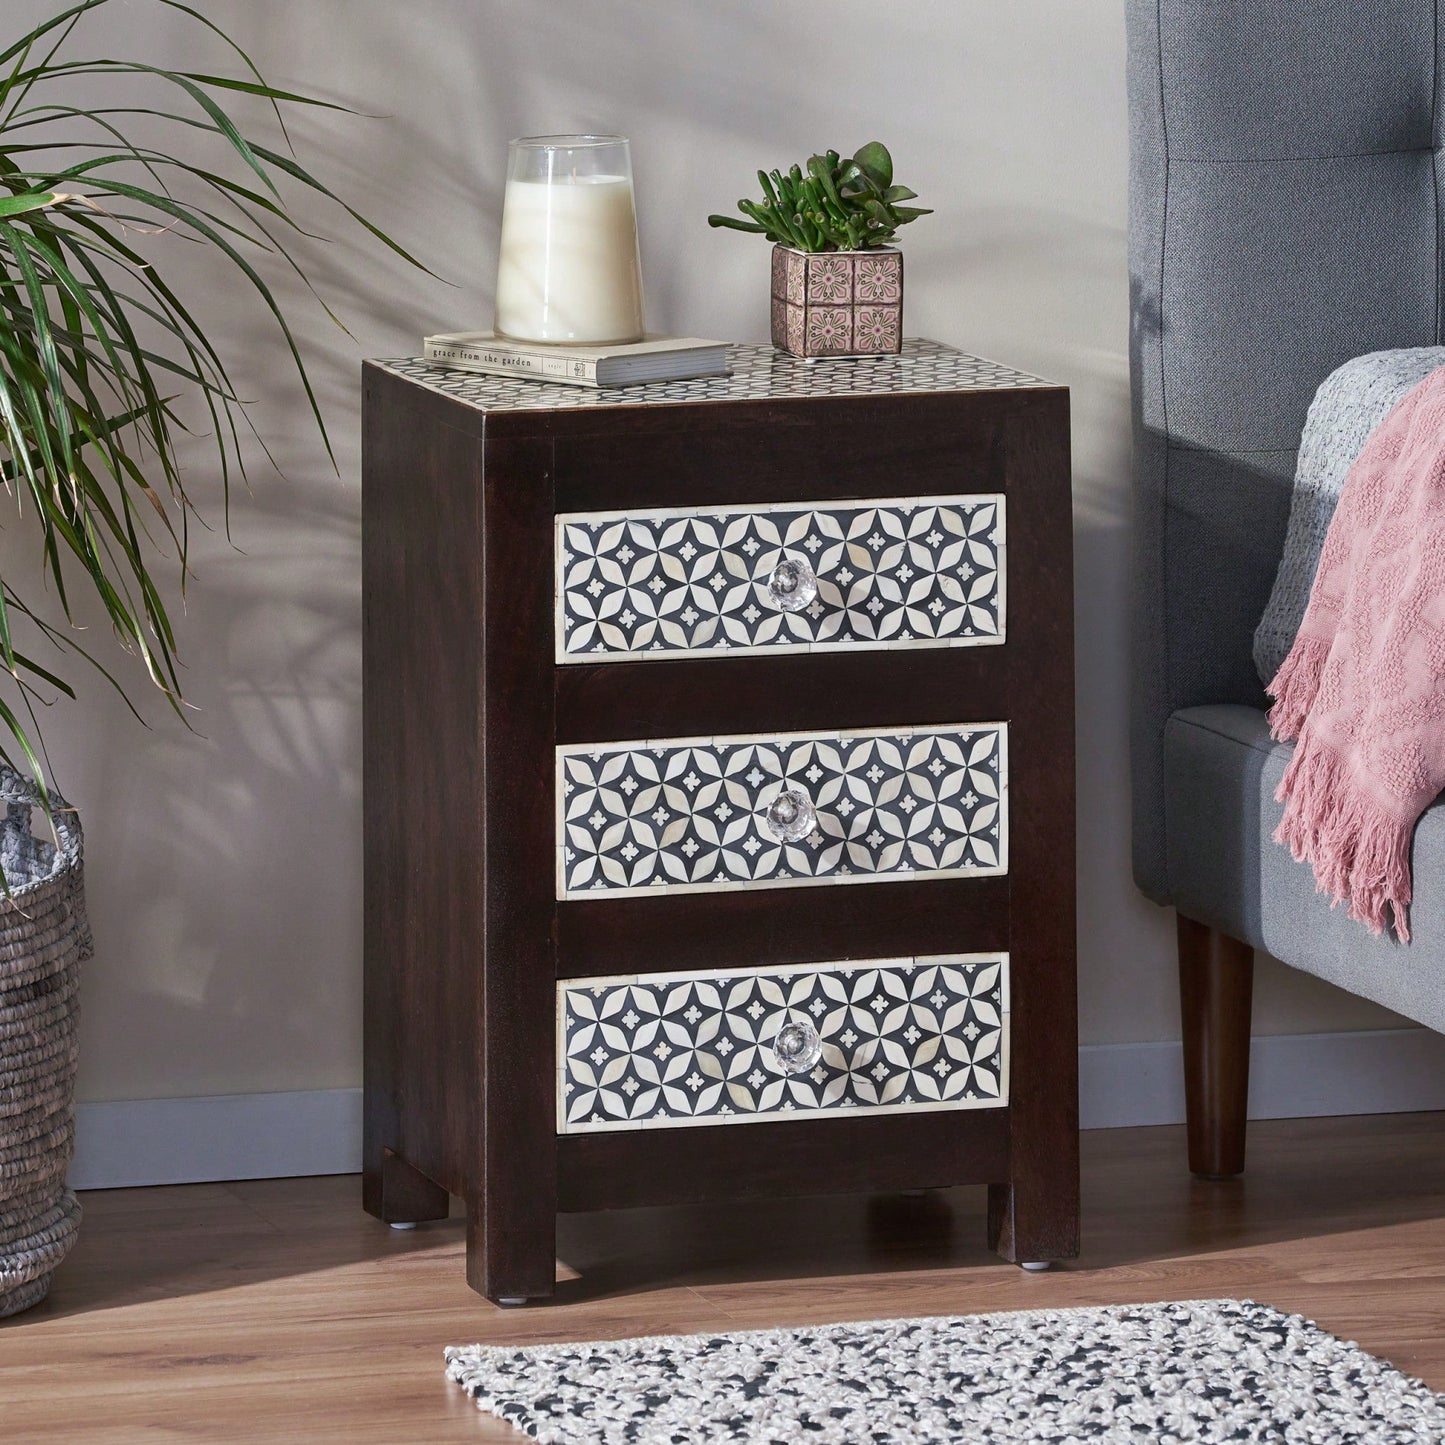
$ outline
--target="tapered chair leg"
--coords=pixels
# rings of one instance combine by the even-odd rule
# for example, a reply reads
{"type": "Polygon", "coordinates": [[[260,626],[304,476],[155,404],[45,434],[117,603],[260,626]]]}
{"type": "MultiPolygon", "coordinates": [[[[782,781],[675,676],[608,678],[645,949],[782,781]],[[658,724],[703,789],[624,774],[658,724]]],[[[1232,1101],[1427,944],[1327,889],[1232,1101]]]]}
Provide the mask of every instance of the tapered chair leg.
{"type": "Polygon", "coordinates": [[[1243,1172],[1245,1157],[1253,968],[1253,947],[1226,934],[1180,915],[1177,920],[1189,1164],[1192,1173],[1210,1179],[1228,1178],[1243,1172]]]}

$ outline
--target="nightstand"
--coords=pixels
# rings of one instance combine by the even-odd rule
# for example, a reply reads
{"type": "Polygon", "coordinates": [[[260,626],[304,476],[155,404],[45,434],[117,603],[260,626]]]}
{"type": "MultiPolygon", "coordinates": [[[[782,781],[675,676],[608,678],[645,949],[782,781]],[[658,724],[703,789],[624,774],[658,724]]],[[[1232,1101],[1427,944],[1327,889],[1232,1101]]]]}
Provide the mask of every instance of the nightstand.
{"type": "Polygon", "coordinates": [[[756,345],[732,348],[728,378],[598,391],[496,379],[401,360],[365,366],[365,1208],[393,1223],[446,1217],[449,1193],[467,1201],[469,1281],[500,1303],[551,1296],[557,1212],[749,1197],[988,1184],[991,1245],[1021,1265],[1071,1258],[1078,1250],[1071,504],[1067,390],[935,343],[913,340],[898,357],[808,364],[756,345]]]}

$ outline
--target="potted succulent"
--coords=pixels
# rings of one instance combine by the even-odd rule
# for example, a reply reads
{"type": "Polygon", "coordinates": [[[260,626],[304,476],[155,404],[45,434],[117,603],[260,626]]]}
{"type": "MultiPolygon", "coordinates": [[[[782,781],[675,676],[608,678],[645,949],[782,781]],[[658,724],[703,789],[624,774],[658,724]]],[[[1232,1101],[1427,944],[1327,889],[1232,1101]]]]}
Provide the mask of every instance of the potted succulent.
{"type": "Polygon", "coordinates": [[[256,97],[273,113],[285,143],[283,107],[345,107],[272,87],[217,25],[182,0],[156,0],[181,23],[203,26],[234,63],[232,75],[174,71],[140,61],[68,56],[67,43],[83,18],[113,0],[56,0],[56,14],[0,48],[0,499],[14,512],[9,561],[24,527],[38,553],[46,586],[43,597],[20,596],[8,565],[0,583],[0,958],[0,1318],[37,1303],[75,1239],[80,1210],[64,1179],[73,1147],[77,988],[92,943],[84,911],[80,822],[43,778],[36,706],[75,692],[59,674],[67,654],[89,663],[124,693],[126,685],[82,639],[85,593],[112,625],[116,642],[179,714],[183,707],[173,627],[165,599],[187,576],[187,523],[197,513],[179,437],[190,427],[209,433],[212,452],[203,472],[223,500],[243,470],[247,402],[233,388],[225,357],[168,278],[181,237],[203,246],[212,258],[211,285],[231,285],[238,309],[248,294],[273,326],[329,454],[330,447],[301,349],[262,272],[278,262],[306,279],[287,242],[304,231],[282,187],[321,193],[381,244],[413,259],[315,178],[290,149],[272,149],[243,134],[224,106],[234,97],[256,97]],[[117,78],[150,86],[155,99],[111,96],[117,78]],[[54,843],[30,829],[34,812],[47,814],[54,843]],[[137,114],[144,140],[128,135],[137,114]]]}
{"type": "Polygon", "coordinates": [[[746,220],[716,214],[709,216],[709,225],[762,234],[772,240],[771,335],[775,347],[805,359],[898,353],[902,336],[903,264],[901,252],[891,244],[899,227],[931,211],[903,204],[917,193],[893,182],[893,162],[887,147],[875,140],[846,159],[833,150],[810,158],[805,169],[795,164],[787,171],[757,172],[764,199],[737,202],[746,220]]]}

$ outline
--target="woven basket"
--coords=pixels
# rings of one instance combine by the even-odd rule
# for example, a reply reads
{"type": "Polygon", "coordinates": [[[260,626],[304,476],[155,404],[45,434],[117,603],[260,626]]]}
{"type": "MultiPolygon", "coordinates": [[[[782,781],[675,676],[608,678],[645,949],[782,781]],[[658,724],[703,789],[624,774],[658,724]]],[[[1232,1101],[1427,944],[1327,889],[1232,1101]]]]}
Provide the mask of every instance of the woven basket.
{"type": "Polygon", "coordinates": [[[35,836],[31,828],[31,810],[41,804],[33,782],[0,764],[0,861],[10,892],[0,898],[0,1318],[29,1307],[45,1297],[53,1272],[73,1246],[80,1220],[80,1205],[64,1183],[74,1147],[73,1093],[77,1056],[77,997],[81,964],[91,956],[91,938],[84,907],[82,837],[77,815],[52,793],[56,845],[35,836]]]}

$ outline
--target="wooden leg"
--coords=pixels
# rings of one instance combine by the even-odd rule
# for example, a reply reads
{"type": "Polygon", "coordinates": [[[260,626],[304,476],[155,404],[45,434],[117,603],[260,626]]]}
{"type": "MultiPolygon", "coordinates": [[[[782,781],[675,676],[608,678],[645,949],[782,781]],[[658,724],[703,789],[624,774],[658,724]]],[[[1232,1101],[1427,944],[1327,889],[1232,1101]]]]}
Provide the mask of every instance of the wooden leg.
{"type": "Polygon", "coordinates": [[[1009,426],[1004,430],[1009,525],[1029,542],[1008,560],[1010,620],[1023,619],[1005,648],[1009,698],[1008,779],[1009,968],[1008,1099],[1010,1154],[1007,1180],[990,1184],[989,1241],[1002,1258],[1019,1265],[1071,1259],[1079,1254],[1080,1236],[1075,807],[1072,627],[1053,600],[1071,594],[1070,506],[1064,480],[1070,471],[1064,429],[1009,426]]]}
{"type": "MultiPolygon", "coordinates": [[[[1000,1253],[1000,1246],[1004,1241],[1006,1226],[1011,1226],[1012,1216],[1012,1187],[1005,1183],[989,1185],[987,1200],[987,1242],[990,1250],[1000,1253]]],[[[1010,1257],[1008,1251],[1003,1251],[1005,1259],[1010,1257]]]]}
{"type": "Polygon", "coordinates": [[[489,1231],[486,1222],[486,1201],[481,1191],[468,1202],[467,1255],[467,1275],[469,1286],[496,1304],[509,1306],[550,1299],[555,1289],[556,1210],[514,1211],[507,1228],[489,1231]]]}
{"type": "Polygon", "coordinates": [[[399,1155],[388,1149],[383,1149],[375,1166],[366,1168],[363,1177],[363,1205],[369,1213],[388,1223],[418,1222],[447,1219],[449,1211],[449,1196],[447,1190],[416,1170],[399,1155]]]}
{"type": "Polygon", "coordinates": [[[989,1185],[988,1194],[987,1239],[989,1248],[1006,1260],[1030,1270],[1042,1269],[1057,1261],[1075,1258],[1079,1253],[1079,1206],[1077,1188],[1066,1170],[1057,1180],[1062,1199],[1030,1199],[1028,1183],[1022,1180],[989,1185]]]}
{"type": "Polygon", "coordinates": [[[1192,1173],[1210,1179],[1229,1178],[1243,1172],[1245,1155],[1253,966],[1252,946],[1181,915],[1177,919],[1189,1163],[1192,1173]]]}

